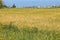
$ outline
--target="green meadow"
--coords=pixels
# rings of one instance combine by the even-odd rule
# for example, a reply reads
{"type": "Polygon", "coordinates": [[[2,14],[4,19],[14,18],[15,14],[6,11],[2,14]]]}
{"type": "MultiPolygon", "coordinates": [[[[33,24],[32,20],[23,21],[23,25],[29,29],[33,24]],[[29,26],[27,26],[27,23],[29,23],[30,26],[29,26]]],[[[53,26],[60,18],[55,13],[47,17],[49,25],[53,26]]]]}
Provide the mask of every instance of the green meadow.
{"type": "Polygon", "coordinates": [[[4,9],[0,9],[0,40],[60,40],[60,8],[2,8],[4,9]]]}

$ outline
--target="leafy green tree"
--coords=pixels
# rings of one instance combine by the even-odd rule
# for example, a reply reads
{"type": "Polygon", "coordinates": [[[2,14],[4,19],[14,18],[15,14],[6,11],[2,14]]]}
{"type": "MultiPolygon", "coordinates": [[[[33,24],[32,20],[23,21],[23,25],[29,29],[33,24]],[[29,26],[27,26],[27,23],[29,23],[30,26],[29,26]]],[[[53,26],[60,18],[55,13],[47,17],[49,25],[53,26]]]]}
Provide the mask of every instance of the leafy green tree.
{"type": "Polygon", "coordinates": [[[2,0],[0,0],[0,8],[4,7],[3,6],[3,4],[2,0]]]}
{"type": "Polygon", "coordinates": [[[0,1],[0,8],[8,8],[8,6],[4,5],[3,1],[1,0],[0,1]]]}

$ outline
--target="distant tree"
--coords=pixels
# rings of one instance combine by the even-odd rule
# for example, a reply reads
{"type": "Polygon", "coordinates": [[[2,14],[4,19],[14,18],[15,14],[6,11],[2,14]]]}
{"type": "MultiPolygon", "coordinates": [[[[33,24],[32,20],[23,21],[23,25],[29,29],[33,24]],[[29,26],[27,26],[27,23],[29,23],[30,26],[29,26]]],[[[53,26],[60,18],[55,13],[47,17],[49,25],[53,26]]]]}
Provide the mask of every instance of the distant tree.
{"type": "Polygon", "coordinates": [[[10,8],[6,5],[5,5],[2,7],[8,8],[10,8]]]}
{"type": "Polygon", "coordinates": [[[60,8],[60,4],[59,6],[51,6],[51,8],[60,8]]]}
{"type": "Polygon", "coordinates": [[[16,5],[14,3],[11,8],[16,8],[16,5]]]}
{"type": "Polygon", "coordinates": [[[57,6],[57,8],[60,8],[60,6],[57,6]]]}

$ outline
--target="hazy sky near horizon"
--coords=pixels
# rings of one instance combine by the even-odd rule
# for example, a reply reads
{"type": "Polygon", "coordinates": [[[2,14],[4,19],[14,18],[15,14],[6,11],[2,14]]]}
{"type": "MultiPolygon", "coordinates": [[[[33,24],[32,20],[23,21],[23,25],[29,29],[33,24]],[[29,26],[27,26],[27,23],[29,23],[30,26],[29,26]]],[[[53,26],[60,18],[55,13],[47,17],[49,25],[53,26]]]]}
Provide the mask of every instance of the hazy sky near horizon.
{"type": "Polygon", "coordinates": [[[30,6],[49,6],[56,5],[60,5],[60,0],[3,0],[4,4],[6,4],[8,6],[13,6],[11,5],[16,4],[17,7],[22,7],[25,6],[23,7],[30,6]]]}

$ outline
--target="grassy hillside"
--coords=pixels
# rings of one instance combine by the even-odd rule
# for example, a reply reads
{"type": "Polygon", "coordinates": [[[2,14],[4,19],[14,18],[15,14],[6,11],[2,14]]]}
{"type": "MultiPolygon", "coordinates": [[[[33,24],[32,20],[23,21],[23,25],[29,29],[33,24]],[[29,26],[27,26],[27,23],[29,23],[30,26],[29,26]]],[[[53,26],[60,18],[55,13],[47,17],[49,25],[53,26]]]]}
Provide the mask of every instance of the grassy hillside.
{"type": "Polygon", "coordinates": [[[10,9],[7,8],[5,9],[0,9],[0,40],[60,40],[60,8],[39,8],[41,9],[37,8],[8,8],[10,9]],[[11,23],[15,24],[13,25],[9,23],[11,23]]]}

